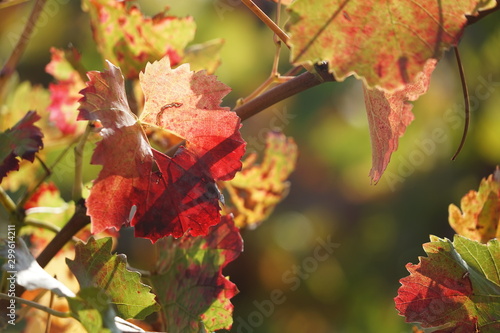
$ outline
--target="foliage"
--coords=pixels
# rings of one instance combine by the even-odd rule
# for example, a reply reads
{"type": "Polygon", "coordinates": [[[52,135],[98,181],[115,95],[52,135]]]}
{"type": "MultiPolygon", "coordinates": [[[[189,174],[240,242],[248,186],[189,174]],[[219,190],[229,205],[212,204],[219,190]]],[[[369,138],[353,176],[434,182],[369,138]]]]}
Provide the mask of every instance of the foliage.
{"type": "MultiPolygon", "coordinates": [[[[54,78],[48,89],[25,82],[17,83],[14,73],[29,36],[43,8],[44,1],[37,1],[21,38],[0,73],[1,120],[0,127],[0,200],[8,215],[10,232],[3,240],[4,282],[10,268],[18,271],[17,288],[12,296],[2,284],[2,301],[19,295],[19,302],[67,320],[64,324],[54,323],[54,327],[93,332],[116,332],[142,329],[123,320],[131,320],[148,330],[175,332],[207,332],[233,327],[233,298],[239,290],[222,271],[244,251],[240,229],[256,229],[288,194],[290,176],[295,168],[298,154],[296,142],[279,131],[269,131],[262,139],[264,151],[245,154],[246,144],[240,131],[241,122],[290,96],[326,82],[343,81],[351,74],[362,81],[372,148],[371,181],[379,182],[413,117],[411,103],[429,90],[432,75],[445,50],[457,46],[465,28],[500,8],[498,1],[445,1],[441,3],[393,1],[335,2],[320,0],[275,1],[278,13],[285,7],[290,18],[283,30],[249,0],[242,1],[274,32],[277,43],[272,73],[262,85],[232,108],[220,106],[231,89],[211,74],[219,67],[222,38],[194,44],[196,27],[193,17],[174,17],[166,9],[150,18],[134,4],[109,0],[84,0],[81,7],[90,16],[90,29],[105,68],[100,71],[88,70],[79,51],[51,48],[51,60],[44,70],[54,78]],[[131,267],[125,255],[112,253],[122,237],[118,231],[133,226],[135,238],[145,238],[151,242],[154,265],[146,270],[131,267]],[[74,147],[72,200],[64,200],[49,179],[74,147]],[[84,161],[85,149],[94,146],[90,164],[102,166],[89,188],[81,183],[88,166],[84,161]],[[281,42],[291,50],[286,76],[278,73],[281,42]],[[56,310],[39,302],[46,289],[59,296],[56,310]],[[58,277],[43,270],[48,262],[61,256],[58,277]],[[17,262],[9,266],[13,256],[10,246],[17,246],[17,262]],[[12,197],[20,187],[24,192],[16,203],[12,197]],[[11,225],[17,234],[12,236],[11,225]]],[[[500,329],[500,297],[498,233],[500,221],[499,177],[498,172],[482,181],[478,192],[472,191],[463,198],[460,209],[452,204],[449,209],[450,226],[458,233],[452,241],[434,236],[423,247],[428,256],[406,266],[411,275],[402,279],[395,307],[406,320],[440,332],[493,332],[500,329]]],[[[24,317],[29,330],[38,325],[35,313],[18,310],[15,314],[24,317]]],[[[299,287],[307,260],[293,268],[295,289],[299,287]]],[[[40,321],[49,328],[50,320],[43,317],[40,321]]],[[[323,240],[321,249],[331,253],[323,240]]],[[[322,260],[315,249],[315,263],[322,260]]],[[[277,305],[279,297],[270,296],[277,305]]]]}

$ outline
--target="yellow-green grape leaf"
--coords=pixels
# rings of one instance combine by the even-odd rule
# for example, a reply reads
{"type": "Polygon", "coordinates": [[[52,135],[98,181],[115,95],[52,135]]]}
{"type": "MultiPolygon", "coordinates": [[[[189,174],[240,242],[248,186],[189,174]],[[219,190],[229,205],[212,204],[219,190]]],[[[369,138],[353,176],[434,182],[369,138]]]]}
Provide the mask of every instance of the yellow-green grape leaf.
{"type": "Polygon", "coordinates": [[[234,179],[230,181],[222,183],[222,187],[226,189],[229,194],[230,202],[224,208],[227,212],[231,212],[235,217],[235,224],[239,227],[245,227],[254,228],[269,216],[280,201],[284,199],[288,193],[290,185],[287,180],[289,176],[294,170],[298,152],[297,147],[292,138],[288,138],[283,134],[279,132],[269,132],[266,139],[266,147],[261,165],[256,164],[257,154],[253,153],[248,156],[243,163],[243,167],[241,172],[237,173],[234,179]]]}
{"type": "Polygon", "coordinates": [[[88,332],[105,333],[111,332],[116,333],[120,332],[115,324],[115,313],[111,305],[111,301],[109,296],[103,289],[96,287],[89,287],[81,289],[76,297],[67,297],[72,316],[78,320],[85,328],[88,332]]]}
{"type": "Polygon", "coordinates": [[[484,243],[494,238],[500,238],[500,172],[498,168],[494,175],[491,175],[487,178],[482,179],[478,191],[469,191],[461,200],[461,209],[452,204],[449,207],[449,222],[452,228],[459,234],[468,238],[484,243]]]}
{"type": "Polygon", "coordinates": [[[119,67],[127,79],[137,79],[140,71],[142,71],[147,63],[156,61],[168,55],[172,66],[179,64],[184,54],[184,50],[188,43],[193,40],[196,28],[195,22],[191,17],[179,18],[167,15],[166,10],[152,17],[145,17],[136,6],[128,6],[129,2],[110,0],[84,0],[84,6],[89,12],[95,40],[103,57],[119,67]]]}
{"type": "Polygon", "coordinates": [[[477,15],[478,11],[494,7],[496,1],[465,0],[461,1],[449,0],[438,1],[418,0],[413,1],[399,0],[364,0],[342,1],[320,0],[297,0],[289,6],[291,17],[288,29],[290,35],[291,53],[291,62],[296,65],[311,64],[328,60],[330,72],[334,74],[337,81],[342,81],[351,74],[363,79],[369,88],[377,87],[389,91],[396,90],[415,80],[416,75],[422,71],[427,60],[431,58],[440,59],[444,51],[458,44],[467,23],[466,15],[477,15]]]}
{"type": "Polygon", "coordinates": [[[409,263],[406,267],[410,275],[400,280],[401,286],[395,299],[396,307],[400,314],[406,317],[406,322],[419,322],[425,328],[433,328],[443,332],[474,332],[491,333],[500,331],[500,246],[497,239],[491,240],[485,245],[456,234],[453,243],[449,240],[431,236],[431,242],[423,245],[428,257],[419,257],[420,262],[416,265],[409,263]]]}
{"type": "Polygon", "coordinates": [[[116,255],[111,255],[112,241],[111,237],[102,238],[97,240],[91,237],[86,244],[78,243],[75,247],[75,260],[66,259],[68,265],[80,284],[81,288],[97,287],[102,289],[116,307],[118,315],[126,319],[132,318],[139,319],[143,319],[148,315],[158,310],[158,306],[155,300],[155,295],[150,292],[151,288],[140,281],[140,273],[129,271],[126,267],[126,257],[120,254],[116,255]]]}
{"type": "Polygon", "coordinates": [[[202,70],[206,70],[208,74],[213,74],[221,62],[220,57],[220,52],[224,43],[224,39],[216,39],[210,41],[199,44],[191,45],[185,49],[185,54],[182,60],[183,63],[189,63],[191,70],[196,72],[202,70]]]}

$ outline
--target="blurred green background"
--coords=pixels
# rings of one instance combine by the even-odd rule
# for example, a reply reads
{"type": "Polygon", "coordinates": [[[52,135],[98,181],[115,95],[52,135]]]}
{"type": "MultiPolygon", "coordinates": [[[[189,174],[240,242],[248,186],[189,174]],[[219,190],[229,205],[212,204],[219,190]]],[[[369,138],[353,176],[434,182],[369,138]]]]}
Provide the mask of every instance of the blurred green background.
{"type": "MultiPolygon", "coordinates": [[[[300,153],[297,168],[291,179],[292,185],[289,195],[268,220],[255,230],[244,230],[245,252],[224,271],[240,289],[240,294],[233,298],[235,323],[232,332],[292,333],[361,332],[411,332],[411,325],[398,315],[393,302],[401,278],[407,275],[405,263],[418,263],[418,256],[423,255],[422,244],[429,240],[429,234],[451,238],[454,233],[447,221],[448,204],[458,202],[470,189],[477,189],[481,178],[489,175],[500,161],[500,12],[468,27],[460,45],[471,101],[472,120],[465,148],[454,162],[449,161],[459,144],[463,126],[463,98],[455,57],[448,51],[433,75],[429,92],[414,103],[415,119],[401,140],[385,174],[377,185],[370,185],[371,148],[361,86],[360,82],[351,78],[341,83],[324,84],[278,104],[245,122],[242,130],[251,150],[262,151],[264,133],[272,126],[278,126],[298,143],[300,153]],[[329,240],[339,246],[324,260],[313,260],[316,247],[329,240]],[[269,305],[275,290],[281,291],[280,304],[269,305]],[[436,131],[442,133],[443,140],[434,141],[431,134],[436,131]],[[302,267],[303,272],[296,271],[293,267],[302,267]]],[[[138,1],[143,12],[152,15],[169,5],[174,16],[194,15],[198,28],[195,43],[221,37],[225,39],[221,65],[215,75],[234,90],[223,103],[233,107],[236,100],[249,94],[269,75],[275,48],[271,32],[237,0],[205,0],[159,1],[138,1]]],[[[20,79],[47,86],[52,78],[43,69],[50,59],[49,48],[53,46],[64,48],[70,43],[82,52],[84,66],[89,70],[100,70],[103,66],[91,35],[88,16],[81,11],[79,2],[49,0],[47,7],[54,11],[37,30],[19,66],[20,79]]],[[[21,30],[31,6],[30,2],[0,11],[0,61],[5,61],[13,46],[13,36],[21,30]]],[[[69,199],[71,180],[69,176],[57,183],[69,199]]],[[[284,72],[289,68],[287,51],[283,47],[280,68],[284,72]]],[[[260,1],[259,5],[273,16],[274,4],[260,1]]],[[[131,264],[141,256],[137,251],[128,251],[131,264]]],[[[94,168],[86,176],[90,182],[98,169],[94,168]]]]}

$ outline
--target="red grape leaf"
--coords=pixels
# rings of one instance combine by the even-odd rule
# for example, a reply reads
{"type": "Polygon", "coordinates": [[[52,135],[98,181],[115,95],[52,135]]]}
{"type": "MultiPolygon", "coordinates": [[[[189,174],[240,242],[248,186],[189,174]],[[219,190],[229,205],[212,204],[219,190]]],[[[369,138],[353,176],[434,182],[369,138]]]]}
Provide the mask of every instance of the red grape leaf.
{"type": "Polygon", "coordinates": [[[230,262],[237,258],[243,250],[243,242],[238,229],[234,225],[231,216],[223,216],[221,223],[212,227],[208,235],[195,237],[186,235],[176,240],[170,237],[158,241],[159,257],[157,264],[156,273],[151,276],[152,285],[166,320],[164,329],[168,332],[200,332],[202,323],[210,333],[215,330],[224,328],[229,329],[232,324],[232,313],[233,307],[230,300],[238,291],[235,285],[222,275],[222,269],[230,262]]]}
{"type": "Polygon", "coordinates": [[[500,328],[500,272],[498,268],[500,263],[500,248],[498,240],[493,240],[484,245],[455,234],[453,243],[449,240],[431,236],[431,242],[423,245],[424,249],[428,256],[419,258],[420,262],[416,265],[409,263],[406,267],[411,275],[400,280],[402,286],[398,289],[398,295],[395,299],[396,307],[400,314],[406,317],[406,322],[420,322],[424,328],[432,327],[439,329],[439,332],[497,332],[500,328]]]}
{"type": "Polygon", "coordinates": [[[251,154],[245,159],[241,172],[237,173],[234,179],[220,184],[229,192],[232,207],[227,203],[223,208],[225,212],[230,212],[235,216],[234,220],[236,225],[241,228],[246,226],[254,228],[271,214],[275,207],[288,193],[290,185],[287,180],[289,176],[294,169],[297,157],[297,147],[292,138],[288,138],[280,132],[268,132],[266,140],[266,147],[261,165],[255,164],[257,157],[256,153],[251,154]]]}
{"type": "MultiPolygon", "coordinates": [[[[17,85],[17,81],[14,76],[6,87],[5,95],[6,97],[2,106],[2,114],[0,118],[0,131],[4,131],[12,127],[25,115],[27,110],[35,110],[41,118],[37,123],[43,134],[43,142],[46,147],[56,142],[61,144],[60,131],[52,125],[49,119],[49,114],[46,110],[50,103],[50,96],[48,90],[39,85],[32,86],[27,80],[17,85]]],[[[26,160],[21,160],[19,166],[19,171],[12,173],[7,177],[2,180],[2,187],[9,190],[14,191],[18,190],[20,186],[31,184],[37,181],[38,173],[40,167],[38,163],[32,163],[26,160]]],[[[43,158],[46,150],[38,151],[39,156],[43,158]]]]}
{"type": "Polygon", "coordinates": [[[449,207],[449,221],[452,228],[459,234],[468,238],[484,243],[494,238],[500,238],[500,171],[497,170],[495,176],[491,175],[486,179],[482,180],[478,191],[471,191],[462,198],[461,203],[461,210],[456,206],[452,204],[449,207]]]}
{"type": "Polygon", "coordinates": [[[229,92],[230,88],[218,81],[215,76],[206,75],[204,71],[193,73],[187,64],[182,65],[175,69],[171,69],[168,58],[164,58],[159,61],[147,65],[145,72],[139,76],[145,99],[144,109],[140,118],[142,122],[161,127],[186,140],[186,148],[197,155],[209,168],[209,174],[216,180],[228,180],[233,178],[235,173],[241,169],[241,160],[245,147],[239,131],[241,126],[239,117],[233,112],[219,106],[224,96],[229,92]]]}
{"type": "Polygon", "coordinates": [[[19,158],[32,162],[34,161],[35,155],[39,150],[43,148],[43,143],[42,141],[43,135],[40,129],[33,123],[42,118],[34,111],[28,111],[24,117],[11,128],[3,132],[0,132],[0,183],[9,171],[19,170],[19,158]]]}
{"type": "Polygon", "coordinates": [[[203,73],[191,73],[186,64],[173,71],[169,68],[169,59],[165,58],[159,62],[148,65],[140,80],[146,100],[143,116],[146,120],[152,118],[156,126],[167,129],[187,140],[186,147],[179,149],[173,159],[151,148],[140,124],[131,113],[126,100],[123,78],[118,68],[109,63],[110,70],[101,73],[89,72],[90,81],[87,88],[82,91],[84,97],[81,102],[79,119],[100,120],[103,126],[101,132],[103,139],[97,146],[91,163],[104,165],[96,181],[87,200],[88,213],[92,219],[92,231],[96,233],[111,227],[118,229],[123,225],[136,226],[136,236],[150,238],[153,242],[166,235],[181,236],[188,230],[193,236],[206,234],[209,227],[220,222],[219,192],[214,181],[231,179],[241,167],[241,157],[244,152],[244,143],[239,132],[240,121],[234,112],[219,107],[220,99],[229,91],[226,86],[203,73]],[[112,206],[104,199],[109,197],[114,199],[112,206]]]}
{"type": "MultiPolygon", "coordinates": [[[[58,82],[49,84],[51,103],[48,109],[50,112],[50,121],[56,124],[61,132],[66,135],[76,135],[83,132],[82,123],[77,123],[77,117],[78,102],[81,96],[78,92],[85,87],[85,85],[79,74],[66,58],[64,51],[55,48],[51,48],[51,61],[46,67],[46,72],[52,75],[58,82]]],[[[77,62],[80,56],[73,48],[73,56],[77,62]]]]}
{"type": "Polygon", "coordinates": [[[108,62],[109,70],[102,72],[88,72],[89,80],[87,88],[81,91],[84,97],[80,101],[80,109],[79,120],[100,120],[103,127],[100,132],[103,138],[97,145],[90,163],[104,165],[98,177],[94,182],[90,195],[86,201],[87,213],[91,218],[92,233],[97,233],[109,228],[120,229],[122,225],[130,223],[132,206],[142,207],[147,191],[153,164],[153,152],[143,131],[135,116],[131,113],[126,97],[123,78],[120,69],[108,62]],[[112,198],[114,203],[110,205],[107,198],[112,198]]]}
{"type": "Polygon", "coordinates": [[[364,85],[365,103],[369,122],[372,150],[372,167],[370,174],[373,183],[377,183],[385,170],[390,160],[392,153],[397,150],[399,137],[403,135],[408,125],[410,124],[414,117],[411,111],[413,105],[408,101],[415,101],[418,97],[426,92],[430,83],[430,78],[437,61],[431,58],[426,64],[423,72],[416,76],[415,82],[410,84],[405,85],[403,89],[392,92],[387,92],[377,89],[368,90],[364,85]]]}
{"type": "Polygon", "coordinates": [[[185,47],[194,37],[196,27],[192,17],[180,18],[168,16],[165,11],[158,14],[153,17],[145,17],[136,6],[128,6],[127,2],[122,2],[111,0],[88,0],[84,2],[90,14],[94,38],[103,57],[120,67],[126,78],[136,78],[147,62],[152,62],[165,56],[169,57],[172,64],[178,64],[183,56],[185,47]]]}
{"type": "Polygon", "coordinates": [[[103,289],[106,294],[116,306],[117,311],[120,316],[126,318],[134,318],[143,319],[148,315],[158,310],[158,306],[154,299],[154,294],[150,293],[150,287],[145,285],[140,282],[140,273],[129,271],[126,267],[126,257],[123,255],[111,255],[112,243],[112,238],[108,237],[96,240],[92,236],[86,244],[80,243],[76,244],[75,249],[75,256],[74,260],[66,259],[67,264],[77,279],[80,284],[81,288],[96,287],[103,289]]]}
{"type": "Polygon", "coordinates": [[[401,0],[389,1],[372,0],[362,1],[298,0],[289,6],[291,13],[291,21],[289,26],[292,63],[297,64],[315,63],[325,60],[329,62],[329,68],[338,82],[353,74],[363,79],[369,88],[379,87],[385,90],[396,90],[415,80],[416,76],[424,70],[424,65],[429,58],[440,59],[444,50],[457,45],[467,21],[466,15],[477,15],[478,11],[493,7],[496,2],[475,0],[459,1],[450,0],[436,1],[405,1],[401,0]]]}

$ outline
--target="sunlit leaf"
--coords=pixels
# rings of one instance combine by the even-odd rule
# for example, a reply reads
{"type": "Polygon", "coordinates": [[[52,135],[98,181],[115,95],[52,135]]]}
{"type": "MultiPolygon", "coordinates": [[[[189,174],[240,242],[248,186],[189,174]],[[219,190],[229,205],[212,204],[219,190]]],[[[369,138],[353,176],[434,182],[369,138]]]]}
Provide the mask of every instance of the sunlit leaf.
{"type": "Polygon", "coordinates": [[[100,288],[104,292],[105,296],[110,298],[111,302],[116,305],[117,313],[122,317],[143,319],[148,315],[158,310],[158,306],[154,300],[155,296],[150,292],[150,288],[140,282],[140,273],[129,271],[126,266],[126,259],[124,255],[111,255],[112,240],[109,237],[96,240],[91,237],[86,244],[80,243],[76,245],[76,251],[74,260],[67,259],[66,261],[71,270],[78,280],[80,284],[81,288],[96,287],[100,288]]]}
{"type": "Polygon", "coordinates": [[[205,327],[210,331],[224,328],[229,329],[232,324],[232,313],[233,307],[230,300],[238,291],[235,285],[222,275],[222,269],[243,251],[243,243],[241,237],[230,216],[224,216],[221,223],[212,227],[208,235],[195,237],[186,235],[178,239],[170,237],[158,241],[159,257],[156,273],[151,276],[152,285],[166,319],[166,332],[199,332],[205,327]]]}
{"type": "Polygon", "coordinates": [[[43,135],[40,129],[33,124],[41,117],[34,111],[28,111],[24,117],[15,125],[4,132],[0,132],[0,183],[9,171],[19,170],[19,166],[20,158],[31,162],[34,162],[35,154],[44,147],[42,141],[43,135]]]}
{"type": "Polygon", "coordinates": [[[92,219],[92,231],[96,233],[108,228],[119,228],[123,225],[135,226],[136,235],[155,241],[167,235],[182,236],[187,230],[192,235],[205,235],[209,227],[220,222],[219,192],[214,181],[231,179],[240,168],[245,145],[239,132],[240,120],[235,113],[219,106],[222,98],[230,89],[212,77],[202,72],[192,73],[187,65],[183,65],[174,70],[170,69],[168,57],[149,65],[140,79],[145,98],[145,103],[140,122],[166,130],[186,140],[186,147],[181,147],[172,158],[151,148],[139,122],[131,112],[126,99],[123,79],[118,68],[109,64],[110,69],[102,73],[89,72],[90,81],[87,88],[82,91],[80,119],[100,120],[103,126],[101,133],[103,140],[99,142],[92,158],[92,164],[102,164],[103,168],[95,182],[87,201],[88,213],[92,219]],[[114,201],[111,206],[103,198],[111,197],[114,201]]]}
{"type": "Polygon", "coordinates": [[[492,175],[482,180],[478,191],[471,191],[462,198],[461,203],[461,209],[452,204],[449,207],[449,222],[453,229],[459,234],[468,238],[484,243],[494,238],[500,238],[500,179],[497,175],[492,175]]]}
{"type": "Polygon", "coordinates": [[[498,240],[492,240],[485,245],[460,236],[456,235],[453,242],[431,236],[431,242],[424,244],[424,249],[428,256],[419,258],[419,264],[406,264],[411,275],[400,280],[402,285],[398,291],[398,295],[395,299],[396,307],[401,315],[405,316],[407,322],[420,322],[422,327],[440,329],[439,332],[497,332],[500,328],[500,246],[498,240]]]}
{"type": "Polygon", "coordinates": [[[385,90],[396,90],[415,80],[417,75],[424,70],[425,64],[429,58],[440,59],[444,50],[457,45],[467,22],[466,15],[477,15],[478,11],[493,7],[496,2],[475,0],[459,1],[446,0],[440,1],[405,1],[401,0],[391,1],[381,0],[359,1],[297,0],[290,5],[291,19],[289,29],[291,40],[291,59],[294,64],[316,63],[320,61],[328,61],[330,70],[338,81],[342,81],[347,77],[353,74],[363,79],[369,88],[379,87],[385,90]]]}
{"type": "Polygon", "coordinates": [[[228,202],[224,209],[232,213],[235,217],[235,224],[239,227],[247,227],[254,228],[271,214],[275,207],[288,193],[290,185],[287,180],[289,176],[294,169],[297,157],[297,147],[292,138],[288,138],[283,134],[279,132],[269,132],[266,141],[266,147],[261,164],[256,164],[257,154],[253,153],[247,157],[243,164],[242,171],[236,174],[235,178],[222,184],[227,190],[230,196],[231,205],[228,202]]]}
{"type": "MultiPolygon", "coordinates": [[[[75,135],[81,133],[84,123],[77,123],[77,111],[79,104],[78,102],[81,96],[78,92],[86,86],[78,73],[66,58],[64,51],[55,48],[51,48],[51,61],[46,67],[46,72],[52,75],[58,81],[55,83],[51,83],[49,87],[51,103],[48,109],[50,113],[50,121],[54,123],[61,132],[66,135],[73,134],[75,135]]],[[[76,61],[79,61],[80,55],[73,49],[73,55],[76,61]]]]}
{"type": "Polygon", "coordinates": [[[416,76],[414,83],[408,84],[401,90],[391,92],[387,92],[377,89],[368,89],[364,85],[365,102],[370,130],[372,149],[372,168],[370,172],[370,176],[373,182],[377,183],[389,163],[392,153],[397,150],[399,138],[404,134],[406,127],[410,124],[414,117],[411,111],[413,106],[410,102],[415,100],[427,91],[430,82],[430,78],[437,62],[436,60],[431,59],[426,64],[423,72],[416,76]]]}
{"type": "Polygon", "coordinates": [[[86,0],[85,4],[91,18],[91,24],[93,28],[94,38],[103,57],[121,68],[126,78],[136,78],[148,62],[152,62],[168,56],[173,65],[178,64],[184,55],[184,49],[194,37],[196,26],[191,17],[179,18],[168,15],[166,10],[152,17],[145,17],[136,6],[128,6],[126,2],[110,0],[86,0]]]}

